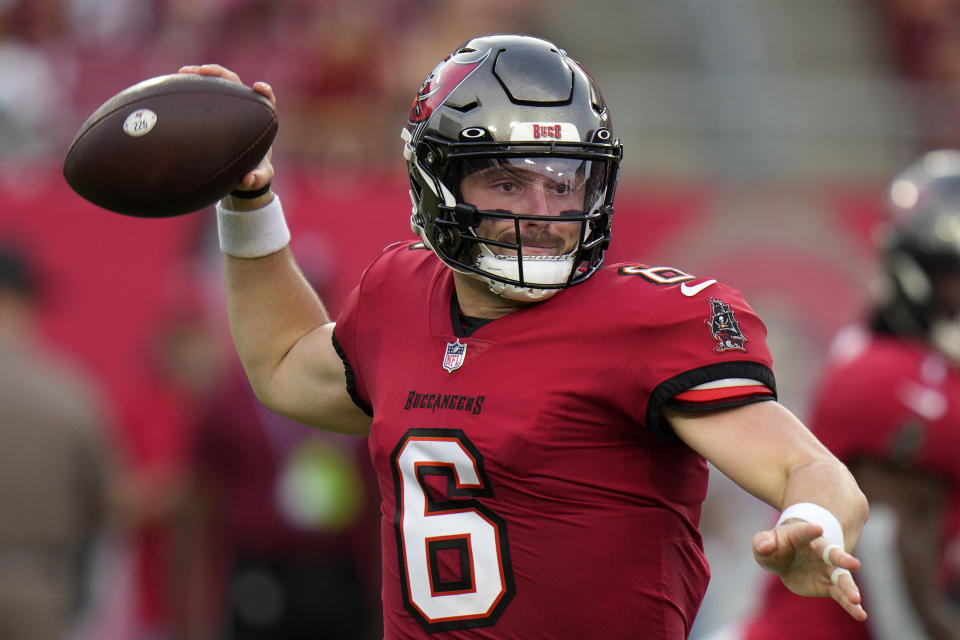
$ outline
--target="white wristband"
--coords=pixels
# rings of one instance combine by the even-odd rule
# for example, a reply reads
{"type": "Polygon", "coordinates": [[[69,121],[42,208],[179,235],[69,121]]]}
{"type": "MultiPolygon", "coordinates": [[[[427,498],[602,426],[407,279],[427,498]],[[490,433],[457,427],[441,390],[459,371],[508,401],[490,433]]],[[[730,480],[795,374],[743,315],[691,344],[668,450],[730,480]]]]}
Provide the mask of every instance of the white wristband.
{"type": "Polygon", "coordinates": [[[829,543],[838,545],[841,549],[845,549],[844,544],[843,530],[837,518],[828,510],[813,503],[796,503],[783,510],[776,524],[777,527],[789,518],[798,518],[821,526],[823,530],[823,535],[829,543]]]}
{"type": "Polygon", "coordinates": [[[290,241],[291,235],[286,223],[279,198],[275,195],[272,201],[260,208],[248,211],[235,211],[223,208],[222,204],[218,202],[216,206],[220,247],[222,253],[239,258],[257,258],[269,255],[283,249],[290,241]]]}

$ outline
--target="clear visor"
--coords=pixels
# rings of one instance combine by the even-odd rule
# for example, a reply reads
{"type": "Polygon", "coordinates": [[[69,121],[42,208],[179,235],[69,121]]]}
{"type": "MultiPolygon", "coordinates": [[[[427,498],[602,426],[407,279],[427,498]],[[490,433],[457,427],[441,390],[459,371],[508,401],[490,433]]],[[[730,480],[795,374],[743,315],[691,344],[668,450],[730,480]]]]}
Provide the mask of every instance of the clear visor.
{"type": "Polygon", "coordinates": [[[551,156],[547,157],[506,157],[468,160],[463,162],[459,176],[460,195],[463,201],[474,206],[480,211],[502,211],[517,215],[542,216],[574,215],[593,212],[602,204],[605,196],[607,163],[584,159],[551,156]]]}

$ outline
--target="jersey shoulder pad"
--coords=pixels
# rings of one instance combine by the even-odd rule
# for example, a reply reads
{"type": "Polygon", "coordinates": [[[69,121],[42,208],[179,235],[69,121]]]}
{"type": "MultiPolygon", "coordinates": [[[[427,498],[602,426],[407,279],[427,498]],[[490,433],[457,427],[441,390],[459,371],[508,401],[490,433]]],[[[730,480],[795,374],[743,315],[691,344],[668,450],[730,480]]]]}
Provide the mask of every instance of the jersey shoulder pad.
{"type": "Polygon", "coordinates": [[[433,273],[438,265],[442,265],[431,249],[421,250],[421,243],[411,240],[394,242],[388,245],[373,259],[364,271],[360,281],[364,289],[368,291],[372,285],[384,283],[395,283],[398,278],[403,278],[405,282],[409,282],[422,273],[433,273]]]}
{"type": "Polygon", "coordinates": [[[385,253],[402,249],[413,251],[422,250],[431,251],[425,244],[423,241],[410,239],[410,240],[395,241],[385,246],[382,252],[385,253]]]}
{"type": "Polygon", "coordinates": [[[381,260],[385,258],[392,261],[396,260],[418,262],[422,262],[426,256],[434,256],[433,251],[426,247],[424,243],[416,240],[407,240],[394,242],[388,245],[382,250],[381,255],[376,259],[381,260]]]}
{"type": "Polygon", "coordinates": [[[665,309],[700,308],[700,303],[715,298],[728,302],[736,302],[739,307],[743,301],[740,292],[720,282],[714,278],[695,275],[674,267],[657,266],[653,267],[641,264],[619,264],[611,270],[628,290],[624,291],[625,297],[640,301],[640,304],[651,304],[654,297],[657,306],[665,309]]]}
{"type": "Polygon", "coordinates": [[[652,267],[640,264],[620,264],[611,270],[620,285],[617,298],[633,312],[637,321],[648,325],[661,336],[665,332],[691,331],[696,334],[704,331],[705,326],[716,343],[716,351],[746,351],[745,344],[751,340],[766,339],[766,330],[740,292],[713,278],[697,276],[673,267],[652,267]]]}
{"type": "Polygon", "coordinates": [[[617,275],[636,278],[641,282],[664,289],[676,289],[682,295],[686,297],[693,297],[705,291],[712,286],[719,283],[716,279],[694,275],[675,267],[663,266],[650,266],[642,264],[620,264],[615,266],[617,275]]]}

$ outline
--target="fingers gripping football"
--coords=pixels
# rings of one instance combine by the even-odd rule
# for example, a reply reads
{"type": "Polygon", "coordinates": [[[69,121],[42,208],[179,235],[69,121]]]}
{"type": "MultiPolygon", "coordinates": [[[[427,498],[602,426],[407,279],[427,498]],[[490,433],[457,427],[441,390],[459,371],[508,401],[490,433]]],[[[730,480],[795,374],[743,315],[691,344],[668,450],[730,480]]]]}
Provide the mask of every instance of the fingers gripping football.
{"type": "MultiPolygon", "coordinates": [[[[255,168],[241,179],[238,188],[244,190],[255,191],[263,188],[272,182],[274,175],[274,169],[271,163],[272,151],[272,146],[263,158],[255,168]]],[[[180,68],[179,73],[189,73],[225,79],[242,85],[242,80],[238,74],[218,64],[206,64],[204,65],[187,65],[180,68]]],[[[271,86],[265,82],[255,82],[252,86],[253,90],[265,97],[275,109],[276,106],[276,97],[271,86]]]]}

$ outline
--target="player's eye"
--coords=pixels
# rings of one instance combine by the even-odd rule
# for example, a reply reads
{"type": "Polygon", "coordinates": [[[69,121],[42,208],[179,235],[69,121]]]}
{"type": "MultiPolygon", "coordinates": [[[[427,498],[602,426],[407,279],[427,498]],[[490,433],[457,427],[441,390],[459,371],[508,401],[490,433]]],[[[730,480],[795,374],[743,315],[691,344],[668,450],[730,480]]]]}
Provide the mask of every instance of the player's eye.
{"type": "Polygon", "coordinates": [[[517,190],[518,186],[515,182],[508,180],[503,180],[495,183],[490,186],[495,190],[506,193],[511,193],[517,190]]]}

